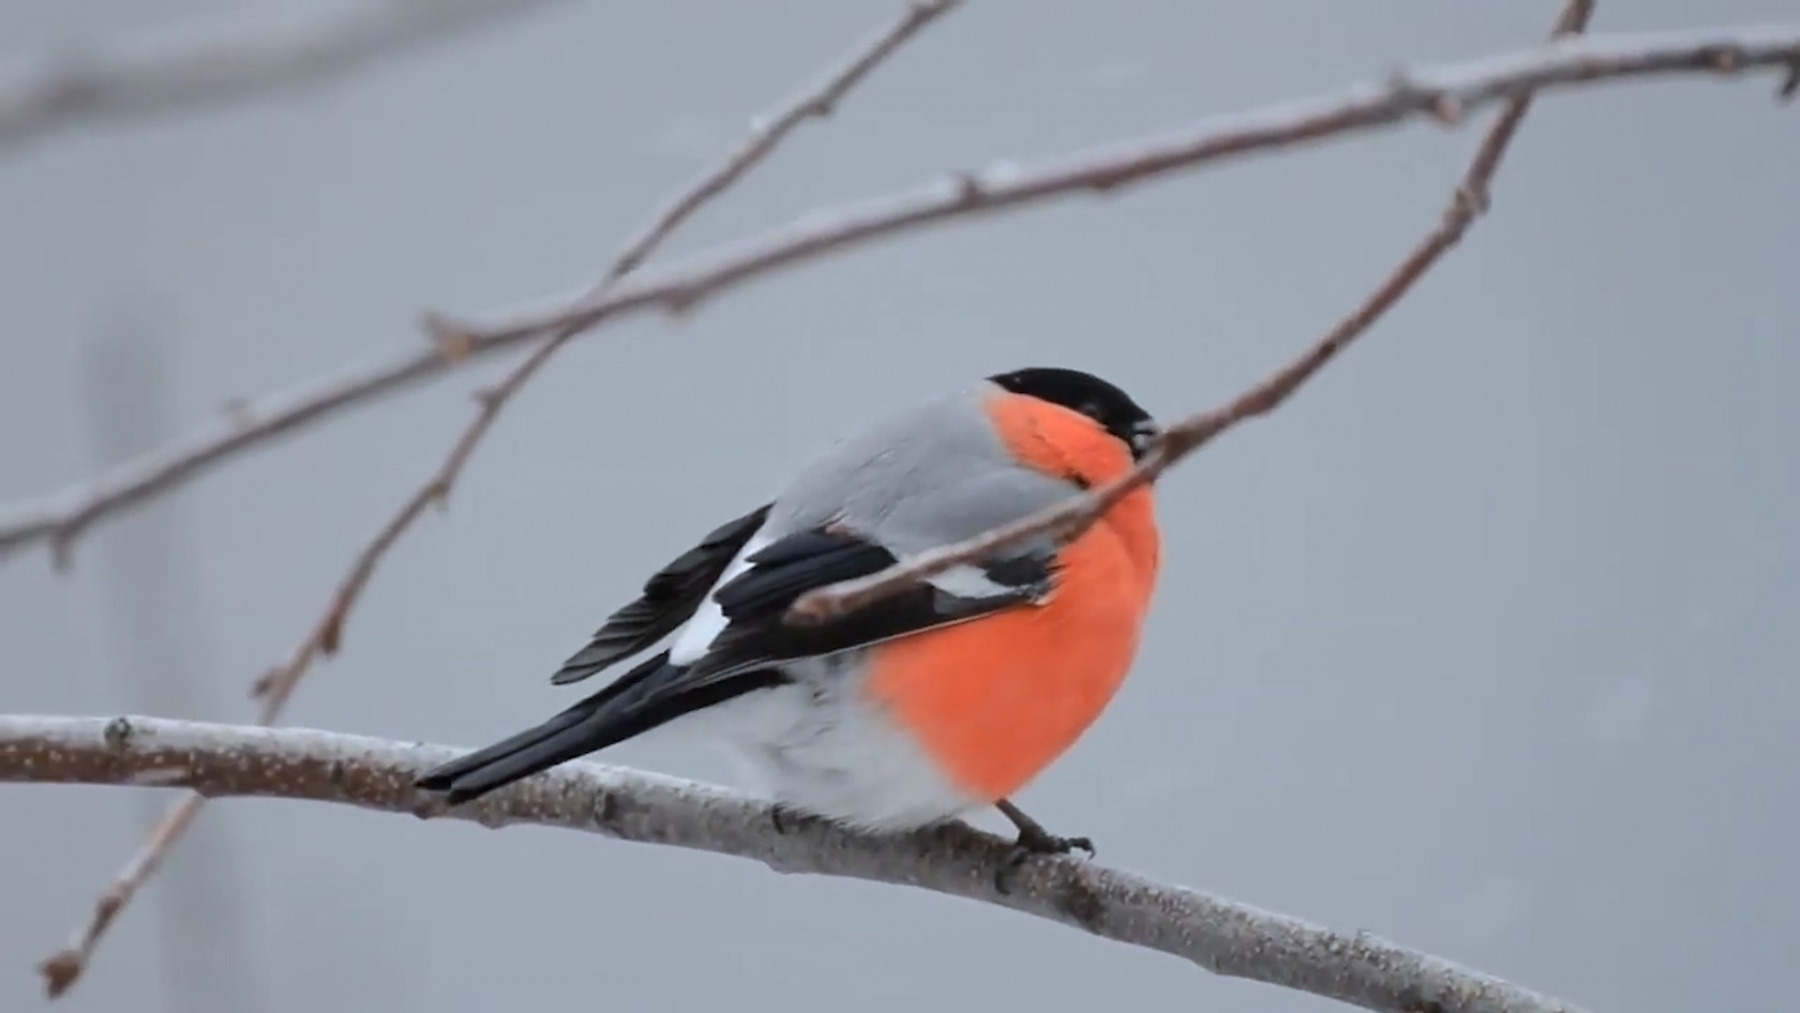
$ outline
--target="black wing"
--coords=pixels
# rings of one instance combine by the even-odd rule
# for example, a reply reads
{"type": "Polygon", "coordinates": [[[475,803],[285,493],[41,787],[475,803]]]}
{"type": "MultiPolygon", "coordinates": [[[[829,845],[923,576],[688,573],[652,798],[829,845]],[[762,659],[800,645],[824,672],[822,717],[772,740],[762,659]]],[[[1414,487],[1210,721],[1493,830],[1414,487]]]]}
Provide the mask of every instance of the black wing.
{"type": "Polygon", "coordinates": [[[711,681],[792,659],[825,655],[967,620],[1033,601],[1049,592],[1054,578],[1054,562],[1048,553],[1015,554],[970,567],[984,578],[974,594],[955,594],[923,582],[830,623],[817,626],[794,626],[784,623],[786,609],[805,592],[837,582],[873,574],[895,563],[897,558],[885,548],[849,532],[816,529],[790,534],[747,557],[752,566],[713,593],[728,623],[712,641],[705,655],[687,668],[689,682],[711,681]]]}
{"type": "Polygon", "coordinates": [[[713,530],[694,547],[664,566],[645,583],[641,596],[612,614],[583,649],[572,655],[551,678],[551,683],[561,685],[586,679],[618,661],[650,647],[686,622],[697,610],[707,592],[765,519],[771,504],[766,504],[713,530]]]}

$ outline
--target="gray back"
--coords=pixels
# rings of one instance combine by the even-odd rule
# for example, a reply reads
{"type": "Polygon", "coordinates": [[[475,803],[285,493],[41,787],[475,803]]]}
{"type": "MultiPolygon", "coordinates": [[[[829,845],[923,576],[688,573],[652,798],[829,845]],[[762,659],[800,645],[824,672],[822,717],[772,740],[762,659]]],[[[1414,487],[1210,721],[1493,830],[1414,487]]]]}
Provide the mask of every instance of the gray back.
{"type": "Polygon", "coordinates": [[[854,433],[802,468],[777,498],[765,530],[775,536],[836,521],[904,555],[973,536],[1061,500],[1080,491],[1073,483],[1048,476],[1020,464],[1006,449],[981,403],[999,389],[984,380],[879,420],[854,433]]]}

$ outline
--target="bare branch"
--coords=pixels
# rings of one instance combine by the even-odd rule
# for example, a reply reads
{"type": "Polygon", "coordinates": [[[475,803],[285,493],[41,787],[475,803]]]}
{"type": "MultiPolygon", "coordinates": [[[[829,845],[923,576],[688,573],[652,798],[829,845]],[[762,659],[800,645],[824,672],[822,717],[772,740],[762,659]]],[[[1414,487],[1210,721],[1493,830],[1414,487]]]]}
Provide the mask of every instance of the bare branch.
{"type": "Polygon", "coordinates": [[[1233,156],[1282,148],[1423,117],[1456,124],[1479,106],[1540,90],[1587,85],[1610,79],[1697,72],[1732,73],[1800,65],[1800,26],[1718,28],[1573,41],[1363,85],[1340,96],[1289,103],[1203,122],[1182,132],[1085,151],[1035,168],[959,173],[932,185],[835,209],[810,212],[784,227],[622,284],[609,294],[491,326],[458,325],[432,314],[427,326],[457,338],[410,351],[372,370],[322,382],[245,408],[210,430],[115,469],[95,480],[10,510],[0,517],[0,552],[47,541],[60,562],[79,533],[107,515],[167,492],[236,454],[462,365],[567,328],[584,331],[610,319],[655,308],[678,312],[736,285],[803,261],[935,223],[972,218],[1079,193],[1105,193],[1233,156]]]}
{"type": "Polygon", "coordinates": [[[1072,857],[1035,859],[998,889],[996,875],[1011,843],[956,822],[911,835],[877,837],[852,833],[817,819],[784,816],[778,832],[768,805],[712,786],[592,763],[568,763],[445,814],[411,788],[415,776],[462,751],[315,730],[259,728],[136,717],[0,716],[0,782],[61,783],[189,788],[206,796],[276,797],[330,802],[393,813],[448,816],[494,827],[529,823],[595,833],[623,840],[702,850],[760,861],[779,872],[828,875],[917,887],[1008,908],[1090,932],[1096,936],[1172,954],[1215,973],[1297,989],[1390,1013],[1580,1013],[1571,1005],[1364,933],[1344,933],[1072,857]]]}
{"type": "MultiPolygon", "coordinates": [[[[502,408],[575,331],[553,333],[497,386],[480,394],[476,416],[454,443],[443,462],[357,554],[317,622],[284,661],[256,680],[252,694],[260,699],[258,724],[273,725],[316,659],[337,652],[345,622],[386,553],[431,505],[444,503],[467,462],[502,408]]],[[[809,118],[828,116],[834,105],[886,58],[935,19],[954,8],[961,0],[914,0],[892,24],[855,49],[849,58],[815,85],[755,124],[750,137],[718,166],[685,189],[622,248],[595,291],[602,294],[651,254],[676,228],[770,154],[787,135],[809,118]]],[[[205,801],[201,795],[188,795],[172,804],[136,853],[99,897],[88,923],[75,933],[70,943],[40,964],[50,996],[58,996],[77,980],[107,928],[178,843],[205,801]]],[[[461,339],[447,323],[436,328],[441,346],[453,350],[461,339]]]]}
{"type": "Polygon", "coordinates": [[[235,31],[219,39],[152,46],[113,47],[115,51],[62,57],[10,91],[0,91],[0,153],[14,153],[63,129],[90,122],[140,118],[239,101],[320,82],[373,65],[379,58],[489,24],[502,16],[521,15],[563,0],[367,0],[363,7],[299,30],[235,31]]]}
{"type": "MultiPolygon", "coordinates": [[[[960,542],[935,548],[900,561],[878,573],[807,592],[790,606],[788,621],[803,625],[819,625],[879,600],[946,569],[986,556],[996,550],[1051,532],[1072,540],[1132,490],[1152,483],[1169,468],[1239,422],[1271,413],[1398,302],[1444,254],[1456,245],[1476,219],[1488,209],[1490,185],[1510,143],[1532,102],[1530,91],[1510,99],[1484,137],[1436,227],[1422,239],[1365,301],[1294,361],[1224,406],[1183,419],[1167,427],[1157,445],[1129,475],[1023,519],[960,542]]],[[[1592,15],[1595,0],[1569,0],[1552,31],[1552,40],[1583,31],[1592,15]]]]}

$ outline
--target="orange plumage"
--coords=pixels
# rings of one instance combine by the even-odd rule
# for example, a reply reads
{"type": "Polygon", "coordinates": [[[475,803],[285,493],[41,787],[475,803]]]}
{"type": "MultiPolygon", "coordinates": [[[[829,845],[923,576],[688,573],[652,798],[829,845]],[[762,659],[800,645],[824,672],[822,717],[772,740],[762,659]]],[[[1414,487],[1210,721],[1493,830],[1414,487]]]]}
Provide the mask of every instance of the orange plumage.
{"type": "MultiPolygon", "coordinates": [[[[1135,490],[1061,552],[1056,588],[1046,603],[907,637],[886,644],[872,656],[868,693],[919,740],[948,777],[973,796],[992,801],[1013,795],[1072,745],[1112,700],[1134,658],[1160,564],[1160,544],[1150,487],[1135,490]]],[[[1097,486],[1125,474],[1134,464],[1126,447],[1083,414],[1035,398],[999,392],[984,405],[1006,446],[1020,461],[1043,472],[1097,486]]]]}

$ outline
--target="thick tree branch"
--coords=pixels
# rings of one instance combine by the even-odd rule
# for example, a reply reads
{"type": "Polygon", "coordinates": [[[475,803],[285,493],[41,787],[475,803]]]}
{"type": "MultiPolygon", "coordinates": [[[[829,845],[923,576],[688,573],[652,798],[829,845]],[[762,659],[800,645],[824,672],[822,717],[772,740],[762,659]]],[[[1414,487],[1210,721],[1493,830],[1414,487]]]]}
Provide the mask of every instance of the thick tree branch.
{"type": "MultiPolygon", "coordinates": [[[[430,476],[355,556],[320,616],[287,658],[256,681],[253,694],[261,700],[257,722],[266,726],[275,722],[316,659],[336,652],[344,624],[387,552],[432,505],[444,503],[463,469],[504,406],[575,331],[568,329],[552,334],[497,386],[479,395],[477,413],[430,476]]],[[[769,155],[786,136],[809,118],[827,116],[842,98],[884,60],[935,19],[952,9],[960,0],[916,0],[888,26],[857,47],[843,63],[782,107],[757,121],[749,138],[711,171],[689,185],[624,245],[594,291],[601,295],[646,259],[675,229],[769,155]]],[[[145,841],[99,897],[90,916],[66,945],[39,965],[51,997],[60,995],[77,980],[108,927],[185,834],[204,802],[201,795],[189,795],[173,803],[145,841]]],[[[447,354],[456,355],[460,337],[445,326],[437,335],[447,354]]]]}
{"type": "MultiPolygon", "coordinates": [[[[1361,932],[1345,933],[1072,857],[1033,860],[998,891],[995,874],[1011,843],[957,823],[907,836],[878,837],[854,834],[814,819],[784,819],[778,832],[767,805],[720,789],[673,778],[587,763],[569,763],[444,815],[489,825],[536,824],[597,833],[628,841],[696,849],[761,861],[780,872],[831,875],[916,887],[1013,909],[1120,942],[1169,953],[1215,973],[1290,987],[1389,1013],[1580,1013],[1571,1005],[1361,932]]],[[[410,785],[415,776],[462,751],[311,730],[244,727],[139,717],[99,718],[0,716],[0,781],[182,787],[210,796],[277,797],[339,803],[387,812],[437,815],[410,785]]]]}
{"type": "MultiPolygon", "coordinates": [[[[1488,209],[1491,182],[1534,97],[1528,91],[1509,100],[1485,135],[1437,224],[1355,310],[1292,362],[1222,407],[1181,419],[1167,427],[1158,444],[1132,472],[1118,480],[1003,527],[901,560],[881,572],[808,592],[791,606],[788,621],[800,624],[821,624],[873,603],[934,574],[1048,532],[1073,539],[1133,489],[1155,482],[1166,470],[1240,422],[1271,413],[1398,302],[1441,257],[1458,243],[1475,220],[1488,209]]],[[[1594,0],[1569,0],[1551,32],[1552,40],[1584,31],[1593,13],[1594,0]]]]}
{"type": "Polygon", "coordinates": [[[298,30],[240,30],[218,39],[143,47],[113,47],[111,52],[73,55],[48,63],[41,72],[0,93],[0,153],[14,153],[63,129],[99,120],[140,118],[243,100],[324,81],[374,64],[379,58],[489,24],[498,18],[526,13],[563,0],[366,0],[360,8],[298,30]]]}
{"type": "MultiPolygon", "coordinates": [[[[427,326],[457,337],[452,343],[435,342],[366,372],[336,378],[250,405],[218,426],[40,501],[19,505],[0,515],[0,552],[46,541],[60,562],[79,533],[106,515],[164,493],[238,453],[472,361],[570,327],[582,332],[610,319],[655,308],[678,312],[736,285],[802,261],[935,223],[967,219],[1080,193],[1105,193],[1233,156],[1278,149],[1424,117],[1455,124],[1483,105],[1542,90],[1589,85],[1605,80],[1682,73],[1735,73],[1800,65],[1800,26],[1704,29],[1573,41],[1365,84],[1338,96],[1291,103],[1204,121],[1185,131],[1093,149],[1036,167],[960,173],[915,190],[805,214],[787,226],[619,285],[611,294],[489,326],[456,325],[433,313],[427,326]]],[[[1783,85],[1784,94],[1794,91],[1791,72],[1783,85]]]]}

